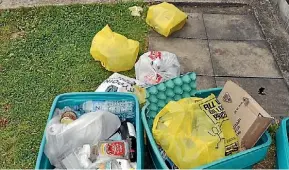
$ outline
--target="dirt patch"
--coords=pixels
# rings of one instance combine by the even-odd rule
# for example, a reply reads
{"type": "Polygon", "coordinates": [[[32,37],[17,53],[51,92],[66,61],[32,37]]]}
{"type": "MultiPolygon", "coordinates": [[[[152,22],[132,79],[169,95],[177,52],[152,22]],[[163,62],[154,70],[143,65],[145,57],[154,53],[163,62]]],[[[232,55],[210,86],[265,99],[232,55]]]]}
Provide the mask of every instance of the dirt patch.
{"type": "Polygon", "coordinates": [[[11,109],[11,105],[9,104],[3,104],[5,105],[1,108],[6,112],[7,112],[11,109]]]}
{"type": "Polygon", "coordinates": [[[276,162],[276,148],[275,144],[272,144],[268,150],[267,156],[266,156],[265,160],[255,165],[254,165],[253,169],[275,169],[276,167],[275,168],[276,162]]]}
{"type": "Polygon", "coordinates": [[[4,118],[0,118],[0,128],[5,128],[6,127],[8,123],[8,119],[4,118]]]}
{"type": "Polygon", "coordinates": [[[218,49],[215,50],[215,53],[219,55],[223,55],[227,52],[226,51],[218,48],[218,49]]]}
{"type": "Polygon", "coordinates": [[[11,34],[10,39],[24,38],[23,37],[25,36],[25,32],[23,31],[18,31],[20,32],[15,32],[11,34]]]}
{"type": "Polygon", "coordinates": [[[12,34],[14,33],[12,32],[16,32],[18,31],[16,27],[13,25],[6,25],[5,23],[1,23],[0,26],[0,41],[6,41],[10,39],[12,34]]]}

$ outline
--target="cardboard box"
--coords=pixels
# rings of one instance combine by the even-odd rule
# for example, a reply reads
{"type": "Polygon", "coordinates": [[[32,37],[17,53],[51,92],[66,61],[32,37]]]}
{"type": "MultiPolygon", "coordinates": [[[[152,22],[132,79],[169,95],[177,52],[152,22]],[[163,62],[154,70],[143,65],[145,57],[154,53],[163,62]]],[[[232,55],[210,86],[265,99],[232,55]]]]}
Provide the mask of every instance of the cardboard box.
{"type": "Polygon", "coordinates": [[[254,146],[259,139],[267,129],[270,125],[274,118],[269,115],[248,93],[236,84],[231,81],[227,81],[223,89],[218,97],[218,99],[221,103],[226,112],[228,117],[232,123],[235,131],[239,139],[240,144],[241,148],[245,148],[248,149],[254,146]]]}

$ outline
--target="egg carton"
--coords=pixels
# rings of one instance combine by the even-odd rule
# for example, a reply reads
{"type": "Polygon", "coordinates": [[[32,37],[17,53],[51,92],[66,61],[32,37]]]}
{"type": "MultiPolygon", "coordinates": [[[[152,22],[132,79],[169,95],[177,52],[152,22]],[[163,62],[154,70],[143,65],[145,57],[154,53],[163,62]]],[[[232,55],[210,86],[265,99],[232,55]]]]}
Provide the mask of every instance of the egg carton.
{"type": "Polygon", "coordinates": [[[146,115],[150,118],[154,118],[157,114],[168,102],[173,101],[177,101],[183,98],[194,96],[194,95],[196,91],[197,84],[196,83],[196,75],[193,71],[184,75],[168,80],[164,82],[147,88],[146,91],[146,101],[149,103],[148,108],[148,114],[150,115],[146,115]]]}

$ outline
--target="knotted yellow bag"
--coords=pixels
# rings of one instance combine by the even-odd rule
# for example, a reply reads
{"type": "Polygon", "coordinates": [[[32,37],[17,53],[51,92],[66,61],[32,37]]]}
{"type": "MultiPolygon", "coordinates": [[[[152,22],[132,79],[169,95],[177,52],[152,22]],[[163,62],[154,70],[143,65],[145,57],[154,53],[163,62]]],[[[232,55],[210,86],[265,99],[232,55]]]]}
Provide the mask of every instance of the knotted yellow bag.
{"type": "Polygon", "coordinates": [[[160,34],[166,37],[167,37],[174,32],[181,29],[184,25],[186,21],[187,17],[187,14],[183,12],[173,5],[166,2],[157,5],[153,5],[149,7],[147,15],[146,22],[149,25],[160,34]]]}
{"type": "Polygon", "coordinates": [[[129,70],[133,68],[136,61],[139,50],[139,42],[134,40],[128,39],[124,36],[117,33],[113,32],[112,31],[108,25],[107,24],[104,28],[95,35],[92,41],[90,52],[93,58],[98,61],[101,61],[102,66],[103,66],[109,71],[117,72],[129,70]]]}

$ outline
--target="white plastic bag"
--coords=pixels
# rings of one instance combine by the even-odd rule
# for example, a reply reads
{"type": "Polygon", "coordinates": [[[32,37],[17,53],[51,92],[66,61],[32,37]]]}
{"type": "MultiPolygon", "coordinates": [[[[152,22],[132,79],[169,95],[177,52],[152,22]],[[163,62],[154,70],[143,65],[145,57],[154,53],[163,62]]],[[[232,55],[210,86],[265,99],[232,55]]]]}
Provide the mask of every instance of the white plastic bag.
{"type": "Polygon", "coordinates": [[[102,82],[100,86],[94,91],[97,92],[134,92],[134,85],[138,84],[139,83],[135,79],[122,75],[118,73],[113,73],[109,78],[102,82]]]}
{"type": "Polygon", "coordinates": [[[51,164],[58,168],[62,168],[61,162],[63,158],[76,148],[88,144],[92,145],[102,140],[108,139],[120,126],[120,122],[119,118],[115,115],[109,112],[105,111],[99,111],[87,113],[78,118],[78,119],[67,125],[60,123],[60,115],[56,115],[49,123],[46,129],[46,138],[45,153],[49,160],[51,164]]]}
{"type": "Polygon", "coordinates": [[[102,82],[100,86],[94,91],[97,92],[129,92],[133,93],[138,97],[139,101],[141,104],[145,102],[145,90],[140,87],[144,85],[138,81],[137,80],[117,73],[113,73],[109,78],[102,82]]]}
{"type": "Polygon", "coordinates": [[[167,80],[174,78],[180,75],[180,71],[181,71],[179,62],[176,55],[172,53],[164,51],[150,51],[144,54],[143,54],[135,65],[135,67],[136,79],[147,86],[149,86],[160,83],[167,80]]]}
{"type": "MultiPolygon", "coordinates": [[[[92,161],[90,158],[91,153],[91,149],[90,145],[86,144],[73,150],[73,152],[66,156],[65,157],[62,161],[62,163],[66,169],[97,169],[95,168],[100,167],[104,164],[111,162],[114,159],[110,158],[103,158],[95,160],[92,161]]],[[[115,159],[114,161],[116,161],[115,159]]]]}

